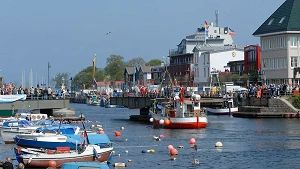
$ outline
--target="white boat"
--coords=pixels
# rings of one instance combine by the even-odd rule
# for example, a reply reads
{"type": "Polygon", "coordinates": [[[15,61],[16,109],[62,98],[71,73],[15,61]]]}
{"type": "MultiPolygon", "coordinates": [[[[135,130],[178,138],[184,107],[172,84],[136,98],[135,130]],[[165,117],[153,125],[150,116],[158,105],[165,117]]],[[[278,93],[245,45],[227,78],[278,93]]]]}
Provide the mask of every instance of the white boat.
{"type": "Polygon", "coordinates": [[[37,149],[23,148],[19,147],[17,151],[19,152],[23,152],[25,153],[21,155],[17,153],[17,160],[18,158],[20,163],[21,162],[27,167],[43,168],[47,168],[48,166],[48,162],[50,161],[54,161],[56,162],[56,166],[59,167],[63,165],[64,163],[69,162],[86,162],[93,161],[104,162],[108,160],[110,156],[113,149],[112,147],[106,148],[100,148],[100,146],[94,145],[88,145],[79,150],[72,151],[66,147],[57,147],[56,151],[50,150],[43,150],[37,149]]]}
{"type": "Polygon", "coordinates": [[[238,107],[235,107],[233,103],[233,100],[231,99],[225,99],[222,104],[222,107],[218,108],[219,107],[215,108],[206,108],[206,113],[212,115],[231,115],[233,111],[234,112],[238,112],[238,107]]]}
{"type": "Polygon", "coordinates": [[[184,90],[182,87],[181,92],[181,98],[177,95],[175,96],[173,100],[169,105],[170,106],[165,106],[165,110],[161,114],[157,114],[153,113],[153,117],[149,120],[153,122],[154,129],[155,128],[179,129],[194,129],[205,128],[208,122],[206,114],[203,113],[200,107],[200,95],[198,95],[194,94],[191,99],[184,99],[184,90]]]}
{"type": "Polygon", "coordinates": [[[30,133],[34,132],[38,127],[39,126],[34,126],[33,123],[30,122],[26,120],[11,120],[13,121],[8,121],[4,122],[2,127],[1,130],[1,134],[2,138],[5,143],[5,144],[14,143],[14,137],[19,134],[23,134],[30,133]]]}

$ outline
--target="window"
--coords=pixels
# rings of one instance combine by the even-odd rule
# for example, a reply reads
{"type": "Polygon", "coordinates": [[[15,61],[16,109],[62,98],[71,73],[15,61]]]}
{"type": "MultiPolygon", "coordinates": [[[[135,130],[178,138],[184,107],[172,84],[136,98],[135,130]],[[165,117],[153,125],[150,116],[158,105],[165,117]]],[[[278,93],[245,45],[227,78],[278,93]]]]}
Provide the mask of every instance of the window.
{"type": "Polygon", "coordinates": [[[204,77],[206,77],[206,68],[204,68],[204,77]]]}
{"type": "Polygon", "coordinates": [[[268,25],[271,25],[274,20],[274,18],[273,18],[269,21],[268,25]]]}
{"type": "Polygon", "coordinates": [[[291,59],[291,67],[297,67],[297,57],[296,56],[292,56],[291,59]]]}
{"type": "Polygon", "coordinates": [[[290,46],[293,47],[297,47],[297,37],[290,37],[290,46]]]}
{"type": "Polygon", "coordinates": [[[217,30],[214,30],[214,33],[217,33],[217,30]]]}
{"type": "Polygon", "coordinates": [[[280,38],[276,38],[276,48],[279,48],[280,46],[280,38]]]}
{"type": "Polygon", "coordinates": [[[286,37],[283,37],[283,48],[286,48],[286,37]]]}
{"type": "Polygon", "coordinates": [[[276,60],[274,58],[272,62],[273,62],[273,69],[277,68],[276,67],[276,60]]]}
{"type": "Polygon", "coordinates": [[[280,24],[284,21],[285,17],[282,17],[280,21],[279,22],[280,24]]]}
{"type": "Polygon", "coordinates": [[[268,39],[269,47],[269,49],[272,49],[272,43],[271,39],[268,39]]]}
{"type": "Polygon", "coordinates": [[[280,48],[283,48],[283,37],[281,37],[280,40],[280,48]]]}

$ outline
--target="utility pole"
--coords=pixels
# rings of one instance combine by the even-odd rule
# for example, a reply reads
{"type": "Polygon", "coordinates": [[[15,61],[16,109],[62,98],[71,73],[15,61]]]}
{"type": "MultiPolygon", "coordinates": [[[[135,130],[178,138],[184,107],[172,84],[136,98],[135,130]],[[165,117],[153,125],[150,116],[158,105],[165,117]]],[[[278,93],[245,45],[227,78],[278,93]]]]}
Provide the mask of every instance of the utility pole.
{"type": "Polygon", "coordinates": [[[49,75],[51,74],[49,74],[51,66],[50,67],[50,62],[48,62],[48,86],[49,88],[49,83],[50,79],[49,81],[49,75]]]}

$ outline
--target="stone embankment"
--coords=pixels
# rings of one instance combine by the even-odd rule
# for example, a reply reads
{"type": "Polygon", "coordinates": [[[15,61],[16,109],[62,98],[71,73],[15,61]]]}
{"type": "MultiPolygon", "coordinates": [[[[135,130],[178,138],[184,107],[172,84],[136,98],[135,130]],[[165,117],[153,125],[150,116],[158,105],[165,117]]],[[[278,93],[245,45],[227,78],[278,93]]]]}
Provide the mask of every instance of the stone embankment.
{"type": "Polygon", "coordinates": [[[298,109],[297,109],[285,99],[283,98],[254,98],[254,97],[248,99],[244,101],[242,106],[239,107],[239,112],[236,112],[232,114],[235,117],[257,118],[299,118],[299,114],[298,109]]]}

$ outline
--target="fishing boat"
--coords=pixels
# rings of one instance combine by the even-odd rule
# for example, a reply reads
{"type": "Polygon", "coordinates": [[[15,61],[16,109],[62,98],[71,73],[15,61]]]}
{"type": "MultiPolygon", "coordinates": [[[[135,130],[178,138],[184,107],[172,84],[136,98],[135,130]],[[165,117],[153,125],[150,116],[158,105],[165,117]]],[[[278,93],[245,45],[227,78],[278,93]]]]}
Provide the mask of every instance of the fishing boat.
{"type": "Polygon", "coordinates": [[[211,108],[207,108],[205,109],[207,114],[214,115],[231,115],[233,111],[234,112],[238,112],[238,107],[235,107],[233,103],[233,100],[231,99],[225,99],[222,103],[222,107],[211,108]]]}
{"type": "Polygon", "coordinates": [[[97,99],[97,95],[93,95],[89,100],[88,105],[93,106],[100,106],[100,101],[101,100],[97,99]]]}
{"type": "Polygon", "coordinates": [[[55,161],[57,167],[59,167],[68,162],[94,162],[92,161],[104,162],[108,161],[109,158],[113,150],[113,148],[112,147],[106,148],[101,148],[97,145],[92,145],[90,144],[83,147],[81,151],[80,149],[73,151],[71,151],[69,147],[57,147],[55,151],[51,150],[43,150],[39,149],[23,148],[19,147],[18,150],[28,153],[19,155],[17,159],[27,167],[43,168],[47,168],[48,166],[48,162],[51,161],[55,161]]]}
{"type": "Polygon", "coordinates": [[[153,124],[154,128],[179,129],[194,129],[205,128],[208,122],[206,114],[201,110],[200,103],[200,95],[194,93],[190,99],[185,99],[184,96],[184,88],[181,88],[180,93],[175,94],[172,100],[165,106],[164,107],[162,113],[158,114],[154,113],[152,114],[152,118],[150,118],[150,121],[154,123],[153,124]]]}
{"type": "Polygon", "coordinates": [[[105,162],[100,163],[98,162],[73,162],[71,163],[64,163],[61,169],[78,169],[82,168],[99,169],[110,169],[107,163],[105,162]]]}

